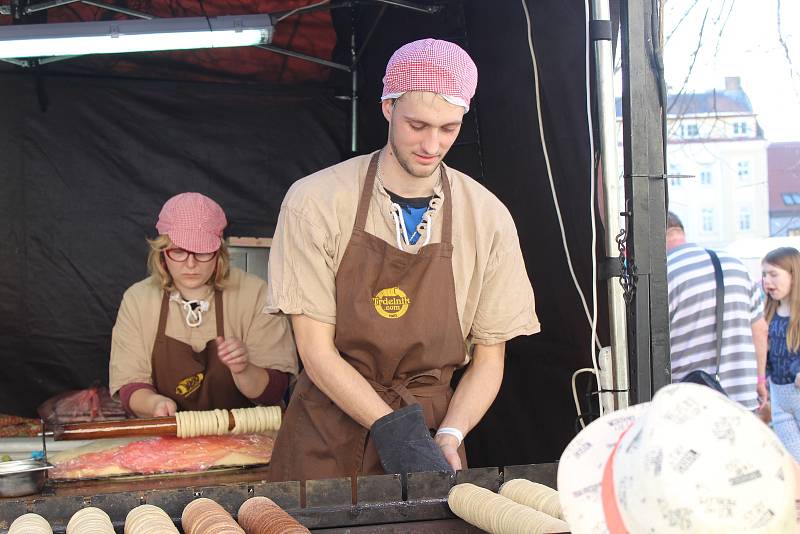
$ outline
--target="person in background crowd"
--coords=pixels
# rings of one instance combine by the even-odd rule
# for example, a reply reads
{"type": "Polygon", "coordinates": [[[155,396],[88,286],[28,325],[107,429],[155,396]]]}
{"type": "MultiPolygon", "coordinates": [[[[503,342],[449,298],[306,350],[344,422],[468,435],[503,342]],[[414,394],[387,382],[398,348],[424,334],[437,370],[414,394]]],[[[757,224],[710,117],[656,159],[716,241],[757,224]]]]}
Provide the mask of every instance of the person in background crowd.
{"type": "Polygon", "coordinates": [[[766,295],[765,314],[768,324],[769,344],[768,368],[770,393],[772,404],[772,424],[775,431],[796,460],[800,461],[800,253],[796,248],[782,247],[768,253],[762,261],[763,285],[766,295]]]}
{"type": "MultiPolygon", "coordinates": [[[[678,382],[695,370],[702,370],[713,376],[717,371],[716,338],[716,296],[715,271],[708,250],[687,241],[683,224],[674,213],[668,212],[666,242],[667,248],[667,271],[672,381],[678,382]]],[[[741,261],[722,252],[718,252],[724,283],[724,303],[722,333],[722,347],[719,371],[720,384],[728,396],[753,412],[768,399],[766,380],[767,326],[763,316],[761,291],[756,282],[752,281],[747,269],[741,261]]]]}
{"type": "Polygon", "coordinates": [[[230,266],[229,255],[222,236],[227,220],[221,207],[209,197],[192,192],[175,195],[164,204],[156,225],[159,235],[151,241],[148,259],[149,277],[133,285],[125,292],[113,330],[109,374],[111,395],[118,394],[127,411],[141,417],[174,415],[177,410],[202,410],[239,408],[262,404],[272,405],[280,403],[287,389],[290,376],[298,372],[297,356],[288,319],[265,313],[267,285],[263,280],[230,266]]]}

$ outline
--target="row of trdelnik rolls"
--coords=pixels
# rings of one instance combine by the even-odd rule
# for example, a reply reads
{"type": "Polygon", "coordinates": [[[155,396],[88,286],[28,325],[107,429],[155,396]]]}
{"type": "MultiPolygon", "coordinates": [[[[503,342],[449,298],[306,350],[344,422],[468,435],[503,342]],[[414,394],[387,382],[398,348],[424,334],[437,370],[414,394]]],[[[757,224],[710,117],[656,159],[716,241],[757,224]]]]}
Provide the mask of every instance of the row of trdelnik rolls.
{"type": "Polygon", "coordinates": [[[465,521],[491,534],[541,534],[570,532],[570,528],[564,519],[557,491],[547,486],[523,479],[512,479],[501,486],[498,493],[469,483],[458,484],[451,489],[448,496],[448,504],[452,512],[465,521]]]}
{"type": "MultiPolygon", "coordinates": [[[[181,526],[185,534],[298,534],[309,533],[308,529],[303,526],[271,500],[265,497],[254,497],[242,503],[237,514],[238,522],[219,504],[211,499],[203,498],[195,499],[184,508],[181,518],[181,526]]],[[[162,509],[154,505],[144,504],[131,510],[127,515],[124,527],[124,534],[166,534],[179,532],[169,515],[162,509]]],[[[115,530],[111,520],[107,513],[97,507],[86,507],[75,513],[70,519],[66,528],[66,534],[114,534],[115,530]]],[[[11,524],[8,534],[53,534],[53,530],[48,521],[38,514],[28,513],[19,517],[11,524]]]]}

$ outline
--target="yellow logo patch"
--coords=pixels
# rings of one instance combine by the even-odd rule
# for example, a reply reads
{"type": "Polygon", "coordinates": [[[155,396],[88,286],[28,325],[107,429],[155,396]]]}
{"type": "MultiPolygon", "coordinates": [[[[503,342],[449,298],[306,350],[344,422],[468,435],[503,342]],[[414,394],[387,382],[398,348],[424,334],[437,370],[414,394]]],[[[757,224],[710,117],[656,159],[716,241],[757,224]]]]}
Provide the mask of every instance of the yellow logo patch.
{"type": "Polygon", "coordinates": [[[373,304],[377,312],[384,318],[395,319],[403,316],[407,311],[411,302],[404,291],[397,287],[382,289],[373,298],[373,304]]]}
{"type": "Polygon", "coordinates": [[[204,378],[204,372],[200,372],[196,374],[185,378],[179,382],[175,390],[175,394],[187,397],[197,390],[201,385],[204,378]]]}

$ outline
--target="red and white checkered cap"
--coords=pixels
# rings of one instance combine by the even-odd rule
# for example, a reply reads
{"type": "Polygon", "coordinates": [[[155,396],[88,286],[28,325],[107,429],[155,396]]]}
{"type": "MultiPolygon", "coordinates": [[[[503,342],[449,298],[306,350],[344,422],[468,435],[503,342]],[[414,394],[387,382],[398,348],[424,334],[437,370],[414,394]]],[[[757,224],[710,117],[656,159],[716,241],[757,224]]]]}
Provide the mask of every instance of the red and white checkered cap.
{"type": "Polygon", "coordinates": [[[397,50],[389,60],[383,80],[384,86],[381,100],[396,98],[409,91],[424,91],[438,93],[449,102],[462,106],[468,111],[470,100],[474,96],[477,83],[477,68],[470,56],[459,46],[451,42],[429,38],[408,43],[397,50]]]}
{"type": "Polygon", "coordinates": [[[187,192],[171,197],[162,208],[156,226],[159,233],[168,235],[173,244],[188,251],[200,253],[214,252],[220,248],[223,230],[227,224],[226,217],[221,207],[213,200],[199,193],[193,192],[187,192]]]}

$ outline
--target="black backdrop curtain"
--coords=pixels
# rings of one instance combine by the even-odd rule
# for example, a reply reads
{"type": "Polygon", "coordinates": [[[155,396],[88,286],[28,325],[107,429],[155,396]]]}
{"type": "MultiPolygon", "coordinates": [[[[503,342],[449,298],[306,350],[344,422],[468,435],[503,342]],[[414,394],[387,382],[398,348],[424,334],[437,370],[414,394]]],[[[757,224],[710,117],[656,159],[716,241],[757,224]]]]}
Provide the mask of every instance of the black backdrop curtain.
{"type": "Polygon", "coordinates": [[[269,96],[262,87],[227,84],[199,84],[60,76],[46,76],[42,86],[50,102],[46,112],[40,111],[35,82],[30,76],[5,76],[0,85],[0,97],[4,103],[1,142],[4,164],[0,170],[0,227],[3,233],[0,274],[0,361],[4,370],[0,398],[0,412],[30,414],[47,397],[69,389],[86,387],[96,380],[106,383],[110,333],[122,294],[128,286],[146,276],[146,238],[155,236],[155,221],[163,201],[181,191],[200,191],[221,203],[229,219],[227,235],[272,236],[284,193],[295,179],[340,160],[344,149],[347,117],[344,106],[329,96],[269,96]]]}
{"type": "MultiPolygon", "coordinates": [[[[33,72],[5,68],[0,74],[0,150],[4,161],[0,169],[0,367],[0,412],[30,415],[49,395],[106,381],[110,333],[123,290],[145,275],[146,236],[152,236],[159,207],[170,195],[187,190],[201,191],[220,202],[231,220],[228,235],[272,235],[283,193],[295,179],[350,156],[349,102],[338,97],[349,93],[349,76],[335,72],[327,85],[279,85],[262,83],[205,83],[186,81],[186,72],[176,72],[175,81],[106,74],[97,61],[94,76],[70,68],[69,61],[41,67],[33,72]]],[[[499,196],[514,215],[536,297],[542,333],[509,342],[506,374],[499,398],[467,441],[472,466],[553,461],[574,433],[575,415],[569,384],[573,370],[590,365],[588,324],[566,265],[539,138],[532,69],[522,5],[517,1],[452,0],[435,16],[388,8],[363,54],[360,75],[359,153],[384,145],[387,130],[378,105],[383,70],[391,52],[405,42],[422,37],[446,38],[462,44],[473,56],[479,68],[478,92],[457,145],[448,157],[449,164],[472,175],[499,196]]],[[[589,176],[590,162],[585,106],[583,1],[529,0],[540,76],[543,125],[575,271],[586,295],[590,294],[589,176]]],[[[331,19],[339,37],[333,58],[347,62],[351,17],[349,10],[335,10],[331,19]]],[[[363,40],[380,8],[365,4],[356,13],[356,33],[363,40]]],[[[606,338],[605,285],[600,285],[601,340],[606,338]]]]}

